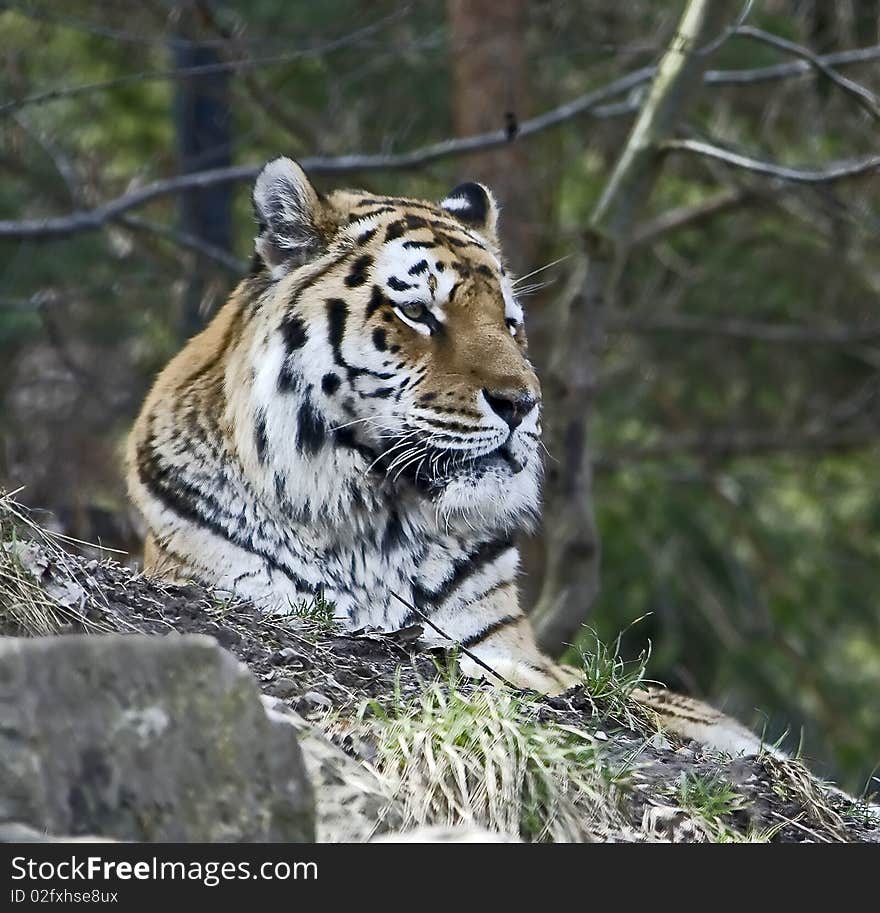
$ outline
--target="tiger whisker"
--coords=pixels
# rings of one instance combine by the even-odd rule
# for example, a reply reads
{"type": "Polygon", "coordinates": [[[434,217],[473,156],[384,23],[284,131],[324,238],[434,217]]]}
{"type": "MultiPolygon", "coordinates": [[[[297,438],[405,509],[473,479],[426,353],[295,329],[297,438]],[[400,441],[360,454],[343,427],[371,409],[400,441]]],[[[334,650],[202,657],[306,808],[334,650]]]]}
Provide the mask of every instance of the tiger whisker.
{"type": "Polygon", "coordinates": [[[515,289],[518,284],[531,277],[569,259],[573,255],[569,254],[563,256],[513,280],[511,284],[515,289]]]}

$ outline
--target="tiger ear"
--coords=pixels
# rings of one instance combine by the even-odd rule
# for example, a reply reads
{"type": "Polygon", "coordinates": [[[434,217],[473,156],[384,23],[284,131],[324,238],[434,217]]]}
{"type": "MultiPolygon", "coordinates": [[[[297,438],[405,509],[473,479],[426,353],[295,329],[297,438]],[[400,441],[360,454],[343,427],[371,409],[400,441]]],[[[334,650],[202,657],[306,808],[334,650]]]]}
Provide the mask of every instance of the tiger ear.
{"type": "Polygon", "coordinates": [[[484,234],[494,241],[497,241],[497,227],[499,207],[491,191],[484,185],[474,182],[467,182],[459,185],[441,201],[440,206],[462,222],[484,234]]]}
{"type": "Polygon", "coordinates": [[[267,164],[257,178],[253,193],[253,204],[259,232],[255,240],[256,253],[276,278],[315,258],[326,245],[326,219],[325,206],[303,170],[297,163],[287,157],[279,157],[267,164]]]}

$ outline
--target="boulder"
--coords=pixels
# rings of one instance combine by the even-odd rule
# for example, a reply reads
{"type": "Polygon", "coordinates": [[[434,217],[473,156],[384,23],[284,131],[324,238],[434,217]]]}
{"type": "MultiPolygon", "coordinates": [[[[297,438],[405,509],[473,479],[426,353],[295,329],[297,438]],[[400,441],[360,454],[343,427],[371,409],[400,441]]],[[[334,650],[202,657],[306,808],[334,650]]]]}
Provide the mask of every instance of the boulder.
{"type": "Polygon", "coordinates": [[[33,638],[0,638],[0,823],[16,822],[46,834],[91,835],[130,841],[308,842],[315,840],[314,801],[294,727],[266,713],[254,678],[244,666],[207,636],[104,635],[33,638]]]}

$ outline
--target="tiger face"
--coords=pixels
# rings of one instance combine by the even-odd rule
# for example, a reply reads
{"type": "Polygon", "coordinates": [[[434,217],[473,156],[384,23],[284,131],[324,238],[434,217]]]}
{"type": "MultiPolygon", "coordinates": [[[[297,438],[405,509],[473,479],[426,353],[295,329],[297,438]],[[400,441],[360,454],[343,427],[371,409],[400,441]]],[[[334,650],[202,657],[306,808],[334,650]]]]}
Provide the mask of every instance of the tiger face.
{"type": "Polygon", "coordinates": [[[489,190],[477,184],[463,184],[438,204],[343,190],[319,197],[298,165],[283,157],[267,165],[255,185],[254,200],[260,231],[256,241],[257,269],[268,271],[272,281],[264,299],[277,329],[276,355],[260,366],[254,389],[271,393],[255,406],[265,411],[295,387],[302,401],[296,419],[298,443],[317,454],[327,435],[354,449],[368,462],[367,473],[382,484],[430,502],[443,516],[472,516],[510,526],[537,510],[539,490],[540,385],[527,357],[523,313],[501,259],[496,233],[497,208],[489,190]]]}

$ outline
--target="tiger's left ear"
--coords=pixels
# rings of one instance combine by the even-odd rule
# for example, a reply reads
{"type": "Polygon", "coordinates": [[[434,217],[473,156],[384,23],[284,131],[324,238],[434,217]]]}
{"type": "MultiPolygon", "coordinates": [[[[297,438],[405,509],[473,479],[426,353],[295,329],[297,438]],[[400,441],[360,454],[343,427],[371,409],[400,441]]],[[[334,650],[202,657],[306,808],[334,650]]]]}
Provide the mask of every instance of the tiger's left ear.
{"type": "Polygon", "coordinates": [[[484,185],[474,182],[468,182],[458,186],[441,201],[440,206],[465,224],[487,236],[493,243],[497,244],[497,227],[499,208],[490,190],[484,185]]]}

